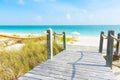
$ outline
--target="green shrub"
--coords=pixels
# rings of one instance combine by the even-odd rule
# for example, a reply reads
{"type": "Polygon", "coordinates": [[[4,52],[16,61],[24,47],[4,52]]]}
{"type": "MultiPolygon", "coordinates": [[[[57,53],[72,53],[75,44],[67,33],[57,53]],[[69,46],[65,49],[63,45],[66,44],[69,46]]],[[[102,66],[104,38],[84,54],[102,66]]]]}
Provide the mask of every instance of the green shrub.
{"type": "Polygon", "coordinates": [[[114,44],[113,47],[116,48],[117,46],[117,44],[114,44]]]}

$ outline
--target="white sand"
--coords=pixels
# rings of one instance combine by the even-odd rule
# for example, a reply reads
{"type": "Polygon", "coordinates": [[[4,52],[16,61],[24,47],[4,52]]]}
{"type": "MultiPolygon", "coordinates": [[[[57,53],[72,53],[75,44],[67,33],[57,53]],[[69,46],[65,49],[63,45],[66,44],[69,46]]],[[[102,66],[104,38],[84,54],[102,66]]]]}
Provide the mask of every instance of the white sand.
{"type": "Polygon", "coordinates": [[[112,70],[116,78],[116,80],[120,80],[120,68],[119,68],[115,66],[114,65],[112,70]]]}
{"type": "Polygon", "coordinates": [[[18,50],[23,49],[21,48],[25,45],[23,44],[16,44],[9,46],[4,49],[8,51],[13,50],[18,50]]]}
{"type": "MultiPolygon", "coordinates": [[[[22,37],[28,37],[30,35],[31,36],[35,36],[36,37],[41,36],[41,34],[26,34],[22,33],[24,34],[14,33],[8,33],[0,32],[1,35],[5,35],[10,36],[16,35],[22,37]]],[[[21,48],[25,45],[23,44],[13,44],[15,45],[8,46],[4,49],[8,51],[13,50],[18,50],[23,49],[21,48]]],[[[6,42],[10,39],[8,38],[0,38],[0,45],[2,46],[6,46],[5,42],[6,42]]],[[[16,41],[12,40],[8,42],[8,45],[14,43],[16,41]]],[[[44,34],[43,33],[43,35],[44,35],[44,34]]]]}
{"type": "MultiPolygon", "coordinates": [[[[76,45],[87,46],[99,47],[99,42],[100,38],[96,36],[80,36],[78,42],[77,42],[72,45],[76,45]]],[[[105,48],[106,50],[107,43],[105,39],[104,41],[103,48],[105,48]]],[[[70,37],[70,36],[69,35],[69,37],[70,37]]]]}

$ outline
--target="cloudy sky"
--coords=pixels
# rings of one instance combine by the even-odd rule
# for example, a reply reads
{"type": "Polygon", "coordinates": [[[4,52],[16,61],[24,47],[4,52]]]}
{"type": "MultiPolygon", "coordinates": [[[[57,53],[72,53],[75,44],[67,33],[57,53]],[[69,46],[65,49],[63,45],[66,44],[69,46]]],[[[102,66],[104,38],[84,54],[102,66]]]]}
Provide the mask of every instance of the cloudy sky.
{"type": "Polygon", "coordinates": [[[68,25],[66,24],[71,25],[69,24],[76,25],[108,25],[106,24],[113,25],[119,25],[120,23],[120,0],[0,0],[0,25],[68,25]]]}

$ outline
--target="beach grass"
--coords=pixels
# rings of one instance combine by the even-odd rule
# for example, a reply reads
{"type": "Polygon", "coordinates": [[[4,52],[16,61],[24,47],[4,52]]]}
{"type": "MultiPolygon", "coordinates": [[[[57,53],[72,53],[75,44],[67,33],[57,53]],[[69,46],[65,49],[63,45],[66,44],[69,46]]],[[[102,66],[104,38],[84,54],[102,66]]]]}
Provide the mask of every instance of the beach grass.
{"type": "MultiPolygon", "coordinates": [[[[72,44],[78,41],[70,37],[67,37],[66,39],[67,43],[71,43],[72,44]]],[[[59,37],[57,37],[57,41],[59,42],[63,42],[63,38],[59,37]]]]}
{"type": "MultiPolygon", "coordinates": [[[[20,42],[25,45],[23,47],[23,48],[19,50],[15,50],[5,51],[7,50],[0,51],[0,80],[15,80],[22,75],[30,70],[37,65],[47,60],[47,46],[46,42],[42,42],[39,40],[24,40],[20,42]]],[[[63,50],[62,44],[56,44],[54,41],[53,44],[53,54],[55,55],[59,53],[59,52],[63,50]]],[[[43,37],[44,39],[46,38],[44,37],[43,37]]]]}

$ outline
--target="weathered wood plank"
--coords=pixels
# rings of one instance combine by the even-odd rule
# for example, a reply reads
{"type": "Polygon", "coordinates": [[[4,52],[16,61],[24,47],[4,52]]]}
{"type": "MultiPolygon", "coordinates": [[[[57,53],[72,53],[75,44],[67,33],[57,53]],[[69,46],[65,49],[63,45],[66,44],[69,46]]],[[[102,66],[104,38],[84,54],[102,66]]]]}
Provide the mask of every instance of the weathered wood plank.
{"type": "Polygon", "coordinates": [[[42,80],[40,79],[39,79],[31,77],[27,77],[23,76],[24,77],[21,77],[17,80],[42,80]]]}
{"type": "Polygon", "coordinates": [[[54,57],[52,61],[51,60],[47,60],[47,61],[37,66],[32,70],[27,73],[18,79],[19,80],[27,80],[26,76],[27,77],[32,79],[28,79],[31,80],[38,79],[38,80],[42,79],[43,80],[115,80],[115,76],[113,75],[112,70],[108,67],[106,67],[106,63],[104,59],[101,54],[97,52],[96,52],[92,52],[96,50],[97,51],[97,49],[93,48],[89,49],[91,48],[87,47],[86,50],[87,51],[81,51],[84,50],[86,49],[82,49],[80,48],[84,48],[86,47],[74,46],[67,46],[67,49],[54,57]]]}

